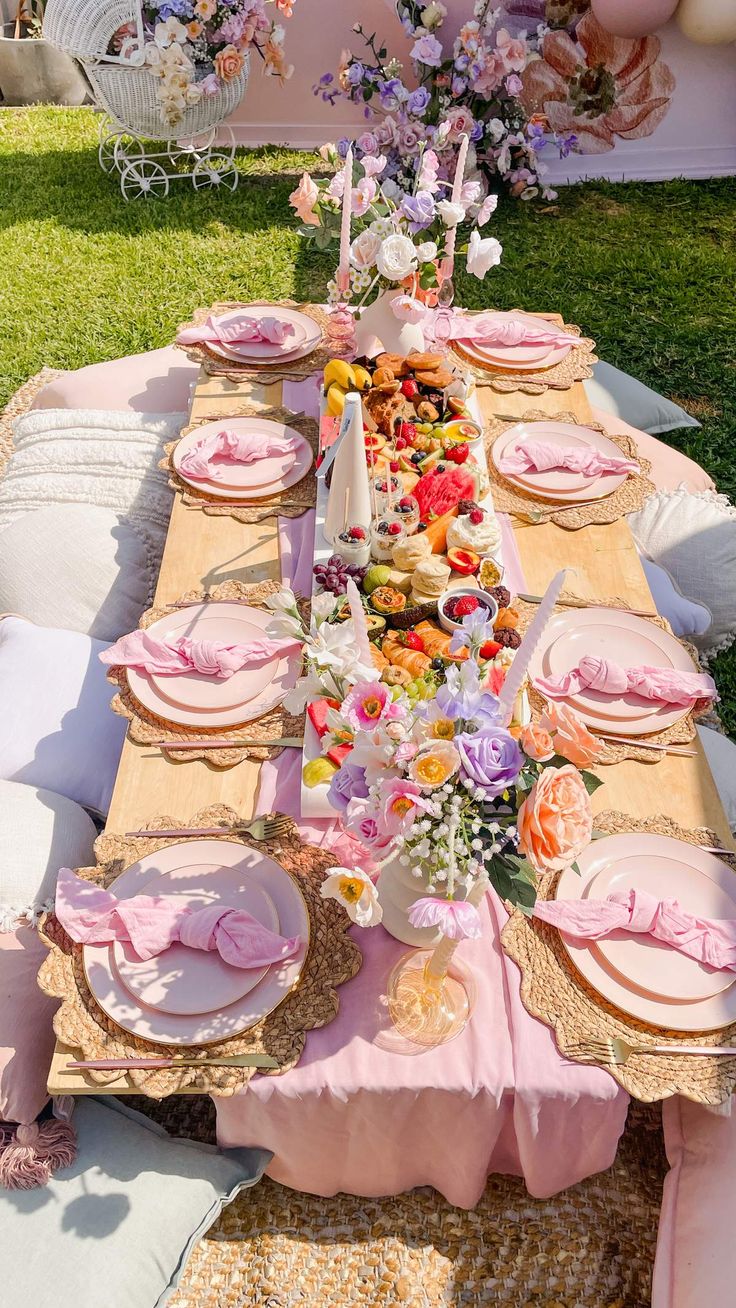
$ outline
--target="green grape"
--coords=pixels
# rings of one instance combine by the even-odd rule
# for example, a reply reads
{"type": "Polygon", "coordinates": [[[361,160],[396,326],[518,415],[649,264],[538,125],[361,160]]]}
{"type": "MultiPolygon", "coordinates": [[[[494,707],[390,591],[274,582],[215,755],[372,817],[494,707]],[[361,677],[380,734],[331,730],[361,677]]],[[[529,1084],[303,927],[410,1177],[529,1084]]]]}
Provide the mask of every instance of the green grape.
{"type": "Polygon", "coordinates": [[[403,687],[394,684],[391,688],[391,693],[392,701],[397,701],[401,697],[402,693],[403,687]]]}

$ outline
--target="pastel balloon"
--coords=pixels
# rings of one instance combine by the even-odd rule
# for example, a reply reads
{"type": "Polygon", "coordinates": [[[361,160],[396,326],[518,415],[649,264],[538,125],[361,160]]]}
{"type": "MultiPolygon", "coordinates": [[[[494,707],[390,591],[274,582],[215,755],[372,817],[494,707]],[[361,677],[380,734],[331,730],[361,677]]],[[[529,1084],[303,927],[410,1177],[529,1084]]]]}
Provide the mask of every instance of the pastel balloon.
{"type": "Polygon", "coordinates": [[[685,36],[693,42],[703,44],[718,44],[736,41],[736,0],[680,0],[676,16],[679,27],[685,36]]]}
{"type": "Polygon", "coordinates": [[[591,0],[591,9],[600,26],[607,32],[620,37],[632,39],[644,37],[654,32],[665,24],[672,16],[677,8],[678,0],[591,0]]]}

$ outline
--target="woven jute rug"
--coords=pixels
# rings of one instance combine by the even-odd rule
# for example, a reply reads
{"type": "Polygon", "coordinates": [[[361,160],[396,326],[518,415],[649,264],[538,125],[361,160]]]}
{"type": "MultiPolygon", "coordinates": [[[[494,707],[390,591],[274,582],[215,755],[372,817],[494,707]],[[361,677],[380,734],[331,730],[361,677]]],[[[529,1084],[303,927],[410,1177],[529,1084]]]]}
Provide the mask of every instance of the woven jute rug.
{"type": "MultiPolygon", "coordinates": [[[[367,1199],[341,1194],[328,1200],[293,1191],[266,1179],[234,1201],[195,1249],[170,1308],[482,1308],[489,1304],[512,1308],[647,1308],[665,1166],[658,1107],[633,1103],[614,1167],[548,1200],[532,1199],[519,1178],[491,1177],[479,1205],[472,1212],[455,1208],[429,1187],[388,1199],[367,1199]]],[[[206,1099],[170,1099],[155,1104],[138,1098],[125,1101],[177,1134],[214,1142],[214,1106],[206,1099]]]]}

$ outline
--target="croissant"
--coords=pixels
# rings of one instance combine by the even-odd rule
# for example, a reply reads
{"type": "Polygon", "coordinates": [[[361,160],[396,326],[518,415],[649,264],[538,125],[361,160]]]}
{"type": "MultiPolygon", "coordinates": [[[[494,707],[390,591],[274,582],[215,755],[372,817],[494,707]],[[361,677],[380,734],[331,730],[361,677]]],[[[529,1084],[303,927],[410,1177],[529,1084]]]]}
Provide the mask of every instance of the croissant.
{"type": "Polygon", "coordinates": [[[371,643],[371,654],[372,660],[377,671],[381,674],[389,665],[389,661],[376,644],[371,643]]]}
{"type": "Polygon", "coordinates": [[[421,678],[431,665],[431,660],[427,655],[409,648],[398,641],[393,634],[389,634],[382,642],[382,652],[392,664],[404,668],[410,672],[413,678],[421,678]]]}
{"type": "Polygon", "coordinates": [[[456,654],[451,654],[449,650],[451,636],[437,627],[430,620],[424,620],[415,627],[417,634],[422,638],[426,652],[431,658],[440,657],[455,662],[464,661],[468,656],[467,650],[462,650],[456,654]]]}

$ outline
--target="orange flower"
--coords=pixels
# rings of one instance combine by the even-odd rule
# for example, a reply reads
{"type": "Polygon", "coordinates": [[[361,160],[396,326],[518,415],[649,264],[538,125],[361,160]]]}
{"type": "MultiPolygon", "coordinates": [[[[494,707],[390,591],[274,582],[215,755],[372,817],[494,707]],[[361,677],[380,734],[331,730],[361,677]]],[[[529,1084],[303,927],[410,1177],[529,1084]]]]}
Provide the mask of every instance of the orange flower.
{"type": "Polygon", "coordinates": [[[193,20],[186,25],[187,34],[190,40],[195,41],[202,33],[204,29],[201,22],[193,20]]]}
{"type": "Polygon", "coordinates": [[[242,71],[245,61],[243,54],[233,45],[229,44],[217,53],[214,60],[215,73],[224,81],[230,81],[237,77],[242,71]]]}
{"type": "Polygon", "coordinates": [[[555,752],[555,748],[551,733],[539,724],[532,722],[522,728],[519,737],[521,746],[528,757],[537,762],[547,762],[555,752]]]}
{"type": "Polygon", "coordinates": [[[289,202],[300,220],[306,224],[320,226],[320,220],[313,207],[320,193],[318,188],[308,173],[304,172],[301,177],[298,186],[289,196],[289,202]]]}
{"type": "Polygon", "coordinates": [[[549,31],[543,40],[542,58],[529,62],[522,74],[521,102],[528,113],[545,114],[551,130],[563,135],[575,133],[582,153],[600,153],[613,149],[615,134],[629,140],[651,135],[666,115],[676,82],[668,66],[659,59],[661,44],[655,35],[636,40],[619,38],[603,30],[589,10],[577,25],[574,38],[565,30],[549,31]]]}
{"type": "Polygon", "coordinates": [[[449,741],[439,741],[432,746],[420,752],[410,764],[409,775],[423,790],[432,790],[444,784],[457,770],[460,760],[458,752],[449,741]]]}
{"type": "Polygon", "coordinates": [[[590,800],[579,772],[571,764],[558,768],[545,768],[520,808],[517,819],[520,849],[538,873],[560,871],[572,864],[590,842],[592,835],[592,820],[590,800]]]}
{"type": "Polygon", "coordinates": [[[599,758],[603,748],[599,740],[589,732],[583,721],[575,711],[564,703],[548,703],[539,725],[553,735],[555,751],[579,768],[587,768],[599,758]]]}

